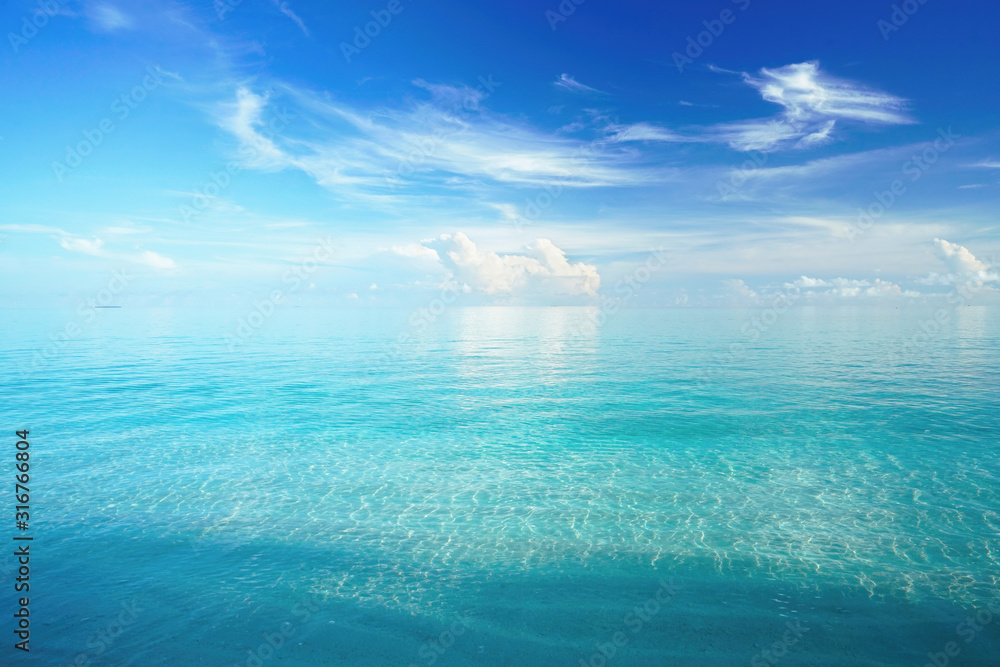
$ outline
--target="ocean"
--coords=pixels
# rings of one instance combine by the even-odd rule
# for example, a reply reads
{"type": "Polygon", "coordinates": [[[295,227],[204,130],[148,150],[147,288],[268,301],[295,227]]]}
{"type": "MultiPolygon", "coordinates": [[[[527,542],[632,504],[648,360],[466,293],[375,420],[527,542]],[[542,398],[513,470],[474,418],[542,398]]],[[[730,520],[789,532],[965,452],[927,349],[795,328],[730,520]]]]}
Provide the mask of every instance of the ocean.
{"type": "MultiPolygon", "coordinates": [[[[31,665],[554,665],[602,667],[620,665],[995,665],[1000,659],[1000,311],[976,307],[883,309],[794,307],[780,313],[722,309],[450,308],[417,317],[405,310],[291,308],[247,319],[248,312],[202,309],[4,310],[0,338],[1,400],[8,476],[14,477],[16,431],[30,429],[31,665]]],[[[17,561],[11,546],[0,559],[7,641],[14,642],[17,561]]],[[[8,478],[6,539],[14,545],[14,480],[8,478]]]]}

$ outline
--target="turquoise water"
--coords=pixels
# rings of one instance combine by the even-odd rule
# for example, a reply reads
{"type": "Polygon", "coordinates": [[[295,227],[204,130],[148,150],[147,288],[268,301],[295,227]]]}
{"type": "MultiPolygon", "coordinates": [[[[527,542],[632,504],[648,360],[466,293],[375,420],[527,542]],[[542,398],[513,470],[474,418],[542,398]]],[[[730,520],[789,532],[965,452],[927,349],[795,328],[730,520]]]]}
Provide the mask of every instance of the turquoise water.
{"type": "MultiPolygon", "coordinates": [[[[1000,312],[983,308],[953,309],[947,327],[914,339],[933,312],[800,308],[784,313],[752,342],[740,330],[759,313],[731,310],[625,310],[595,329],[593,309],[451,309],[423,328],[409,326],[410,312],[286,309],[231,347],[239,314],[196,310],[102,310],[91,322],[72,311],[6,310],[2,327],[0,409],[12,459],[15,429],[32,429],[32,664],[159,665],[850,665],[993,665],[1000,655],[1000,354],[1000,312]],[[67,343],[44,345],[71,321],[81,328],[67,343]]],[[[13,612],[12,573],[9,556],[0,575],[13,612]]]]}

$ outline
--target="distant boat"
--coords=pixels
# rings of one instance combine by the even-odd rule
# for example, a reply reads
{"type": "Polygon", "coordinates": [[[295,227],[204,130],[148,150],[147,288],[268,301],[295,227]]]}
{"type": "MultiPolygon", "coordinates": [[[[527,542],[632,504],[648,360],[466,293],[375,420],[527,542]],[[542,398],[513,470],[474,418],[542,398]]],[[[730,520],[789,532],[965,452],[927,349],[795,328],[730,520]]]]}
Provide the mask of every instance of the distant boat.
{"type": "Polygon", "coordinates": [[[94,308],[107,309],[120,308],[123,306],[117,305],[96,305],[98,306],[94,306],[94,308]]]}

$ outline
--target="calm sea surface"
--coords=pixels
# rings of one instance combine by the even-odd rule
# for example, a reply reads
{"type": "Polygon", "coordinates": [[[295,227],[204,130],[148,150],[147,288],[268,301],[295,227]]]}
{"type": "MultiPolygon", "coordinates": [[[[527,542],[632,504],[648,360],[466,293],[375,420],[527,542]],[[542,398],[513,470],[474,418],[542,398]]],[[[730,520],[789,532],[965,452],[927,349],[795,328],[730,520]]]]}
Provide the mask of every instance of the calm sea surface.
{"type": "MultiPolygon", "coordinates": [[[[816,309],[801,307],[756,324],[760,312],[729,310],[624,310],[593,327],[594,309],[450,309],[425,326],[412,326],[408,311],[284,309],[236,339],[238,312],[125,308],[94,311],[5,310],[0,325],[0,416],[4,433],[6,542],[14,535],[14,431],[31,430],[31,652],[25,664],[70,665],[749,665],[997,665],[1000,656],[1000,312],[983,308],[950,309],[945,327],[929,326],[934,310],[816,309]]],[[[5,643],[13,645],[15,558],[7,547],[0,558],[5,643]]]]}

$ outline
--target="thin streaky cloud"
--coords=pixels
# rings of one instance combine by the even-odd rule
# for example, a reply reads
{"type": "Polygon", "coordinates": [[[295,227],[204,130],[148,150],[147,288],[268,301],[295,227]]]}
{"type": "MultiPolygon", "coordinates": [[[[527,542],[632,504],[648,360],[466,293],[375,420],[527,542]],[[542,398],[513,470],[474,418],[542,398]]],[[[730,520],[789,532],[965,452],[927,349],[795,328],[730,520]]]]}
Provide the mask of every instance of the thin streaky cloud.
{"type": "Polygon", "coordinates": [[[906,101],[901,98],[851,82],[833,77],[821,71],[818,62],[813,61],[795,64],[773,69],[761,68],[759,78],[744,73],[745,82],[757,89],[765,100],[784,106],[788,119],[807,120],[817,117],[852,119],[872,123],[904,124],[913,122],[906,113],[906,101]]]}
{"type": "Polygon", "coordinates": [[[620,142],[637,141],[678,142],[687,142],[698,141],[697,138],[683,136],[664,128],[648,123],[641,122],[626,126],[608,126],[608,131],[613,133],[613,139],[620,142]]]}
{"type": "Polygon", "coordinates": [[[631,185],[662,180],[668,172],[650,170],[638,164],[633,154],[605,143],[588,142],[538,130],[524,123],[491,113],[479,104],[482,94],[462,88],[416,81],[416,85],[430,91],[432,100],[368,112],[324,99],[303,90],[291,96],[298,102],[297,113],[308,114],[308,124],[315,129],[309,137],[293,136],[290,130],[277,137],[264,135],[265,120],[272,111],[270,97],[242,87],[236,90],[236,100],[218,106],[217,124],[244,144],[258,148],[247,160],[248,166],[264,170],[294,168],[306,172],[322,186],[334,189],[352,188],[385,189],[417,181],[432,185],[454,184],[455,177],[534,187],[554,183],[567,187],[631,185]],[[477,103],[472,111],[461,108],[461,101],[470,97],[477,103]]]}
{"type": "Polygon", "coordinates": [[[900,98],[850,82],[832,77],[821,71],[817,62],[806,62],[773,69],[763,68],[758,78],[743,73],[743,81],[758,91],[764,100],[780,105],[784,110],[774,117],[742,120],[705,126],[696,126],[677,131],[646,122],[607,127],[617,141],[654,141],[674,143],[719,143],[741,152],[809,149],[832,142],[839,123],[857,122],[888,125],[909,124],[913,122],[905,113],[906,102],[900,98]]]}
{"type": "Polygon", "coordinates": [[[562,73],[554,83],[555,86],[575,93],[594,94],[598,94],[602,95],[606,93],[590,86],[581,83],[568,74],[562,73]]]}
{"type": "Polygon", "coordinates": [[[915,123],[907,113],[907,101],[899,97],[831,76],[820,69],[818,62],[812,61],[772,69],[762,68],[757,77],[743,73],[743,81],[757,90],[764,100],[780,105],[784,110],[775,118],[742,121],[716,126],[714,130],[719,138],[737,151],[772,151],[788,147],[807,147],[827,142],[837,121],[850,121],[868,124],[895,125],[915,123]]]}
{"type": "Polygon", "coordinates": [[[134,24],[132,18],[113,5],[104,3],[106,4],[94,4],[87,7],[87,16],[97,29],[104,32],[113,32],[119,30],[132,28],[134,24]]]}
{"type": "Polygon", "coordinates": [[[302,31],[307,36],[311,35],[309,31],[302,19],[288,6],[288,2],[284,0],[272,0],[279,11],[293,21],[302,31]]]}

